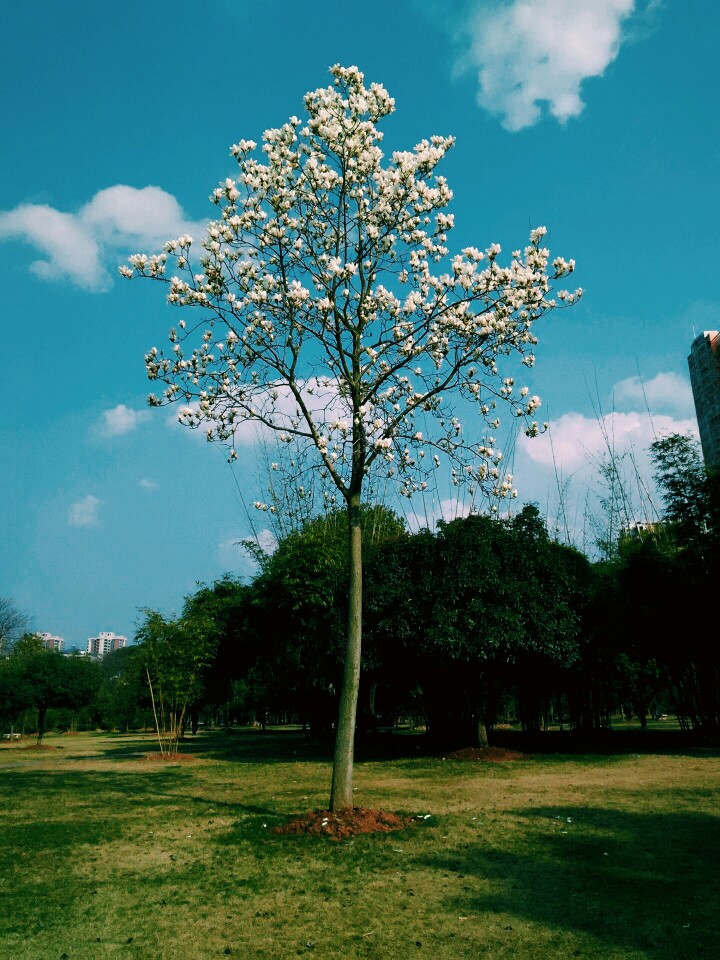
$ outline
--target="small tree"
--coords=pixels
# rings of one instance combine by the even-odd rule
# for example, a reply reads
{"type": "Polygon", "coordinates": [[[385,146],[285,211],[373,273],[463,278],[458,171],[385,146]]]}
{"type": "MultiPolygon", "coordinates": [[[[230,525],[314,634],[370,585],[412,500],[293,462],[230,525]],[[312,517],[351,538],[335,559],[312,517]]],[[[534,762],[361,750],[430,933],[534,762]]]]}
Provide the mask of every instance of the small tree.
{"type": "Polygon", "coordinates": [[[698,443],[691,435],[669,434],[654,441],[649,448],[654,470],[654,479],[660,490],[664,503],[663,519],[670,525],[675,538],[681,547],[693,546],[701,551],[711,544],[717,545],[720,534],[720,481],[715,473],[706,471],[698,443]]]}
{"type": "Polygon", "coordinates": [[[29,618],[18,609],[12,599],[7,597],[0,597],[0,656],[5,656],[10,652],[13,643],[28,626],[29,618]]]}
{"type": "Polygon", "coordinates": [[[169,621],[156,611],[146,611],[145,620],[136,633],[136,639],[141,643],[145,671],[150,691],[160,751],[172,755],[177,754],[184,723],[188,710],[201,698],[204,688],[204,673],[213,660],[217,646],[216,627],[209,617],[191,616],[169,621]]]}
{"type": "MultiPolygon", "coordinates": [[[[516,395],[513,375],[500,376],[501,359],[513,354],[529,367],[533,364],[534,322],[557,303],[551,298],[544,227],[532,230],[529,245],[513,253],[507,266],[499,266],[500,246],[467,247],[451,258],[446,242],[454,217],[445,212],[453,193],[435,168],[455,141],[436,135],[408,151],[396,151],[384,165],[378,122],[394,110],[394,102],[380,84],[365,85],[361,71],[336,65],[330,70],[335,83],[305,95],[306,123],[294,116],[280,128],[264,131],[263,160],[253,158],[257,143],[244,139],[231,148],[240,168],[237,179],[227,178],[212,194],[220,217],[209,224],[199,265],[191,264],[191,237],[170,241],[158,256],[135,255],[120,272],[166,282],[170,304],[204,311],[205,319],[182,320],[170,332],[171,351],[152,349],[145,359],[149,378],[165,384],[162,395],[148,398],[154,406],[181,400],[180,421],[230,445],[235,459],[234,436],[249,420],[312,452],[318,468],[333,482],[348,511],[349,581],[348,626],[330,805],[335,810],[352,805],[353,747],[361,655],[362,583],[361,499],[366,478],[378,472],[398,481],[403,496],[426,489],[428,476],[446,460],[454,481],[511,493],[513,478],[500,475],[500,454],[491,435],[466,435],[449,399],[477,408],[493,432],[498,426],[495,407],[502,399],[535,435],[539,425],[531,419],[541,402],[524,388],[516,395]],[[178,271],[168,276],[169,261],[178,271]]],[[[574,262],[556,258],[550,271],[561,278],[573,271],[574,262]]],[[[580,293],[559,292],[558,301],[571,304],[580,293]]]]}

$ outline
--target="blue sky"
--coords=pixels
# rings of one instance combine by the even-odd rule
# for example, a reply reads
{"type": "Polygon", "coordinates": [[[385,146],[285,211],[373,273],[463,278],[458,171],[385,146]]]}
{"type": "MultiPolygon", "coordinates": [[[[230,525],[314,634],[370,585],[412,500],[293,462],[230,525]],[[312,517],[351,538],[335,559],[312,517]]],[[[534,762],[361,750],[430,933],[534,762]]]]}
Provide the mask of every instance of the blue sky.
{"type": "Polygon", "coordinates": [[[167,3],[0,0],[4,38],[0,77],[4,137],[0,160],[0,248],[6,285],[0,308],[3,364],[0,476],[4,494],[0,591],[31,616],[33,629],[57,633],[76,646],[102,629],[133,635],[139,607],[176,611],[198,582],[253,569],[235,542],[251,532],[243,501],[251,502],[263,483],[251,446],[232,469],[222,449],[175,425],[170,410],[147,410],[144,356],[174,322],[159,287],[117,279],[117,267],[131,252],[156,252],[164,240],[213,216],[208,194],[235,169],[228,147],[300,113],[304,92],[326,84],[331,63],[356,64],[395,97],[397,110],[385,125],[386,148],[406,148],[435,133],[458,138],[442,169],[455,194],[452,248],[498,242],[508,251],[524,244],[531,226],[547,225],[551,252],[577,260],[576,281],[588,291],[579,305],[542,321],[532,385],[552,426],[554,466],[547,437],[517,448],[514,465],[519,495],[553,514],[557,471],[573,492],[566,494],[577,537],[588,489],[596,487],[591,456],[603,453],[602,429],[640,462],[654,432],[696,430],[685,362],[694,331],[720,328],[720,299],[713,281],[718,260],[720,116],[716,62],[720,14],[706,4],[609,0],[517,0],[447,4],[407,0],[363,3],[218,0],[167,3]]]}

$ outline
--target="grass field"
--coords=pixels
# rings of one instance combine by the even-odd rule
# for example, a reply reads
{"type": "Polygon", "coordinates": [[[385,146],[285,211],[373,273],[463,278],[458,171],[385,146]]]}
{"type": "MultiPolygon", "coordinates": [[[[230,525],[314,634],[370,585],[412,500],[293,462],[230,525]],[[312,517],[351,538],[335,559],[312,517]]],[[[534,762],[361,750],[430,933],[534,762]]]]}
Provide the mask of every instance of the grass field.
{"type": "Polygon", "coordinates": [[[309,809],[326,807],[330,775],[329,761],[297,733],[203,733],[187,748],[195,760],[172,766],[144,759],[154,748],[151,736],[86,734],[46,737],[47,750],[28,749],[26,742],[0,747],[0,957],[16,960],[94,960],[98,958],[389,958],[455,958],[692,960],[720,958],[720,752],[708,749],[619,755],[536,755],[516,762],[490,764],[419,755],[365,759],[356,765],[358,804],[427,818],[403,832],[360,836],[349,842],[274,835],[272,828],[309,809]]]}

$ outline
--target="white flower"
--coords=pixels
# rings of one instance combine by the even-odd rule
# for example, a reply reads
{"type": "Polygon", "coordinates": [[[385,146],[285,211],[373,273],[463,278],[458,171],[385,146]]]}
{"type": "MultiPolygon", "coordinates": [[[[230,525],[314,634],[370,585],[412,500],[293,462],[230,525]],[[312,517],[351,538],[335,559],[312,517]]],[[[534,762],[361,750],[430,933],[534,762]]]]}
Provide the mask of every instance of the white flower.
{"type": "MultiPolygon", "coordinates": [[[[454,481],[512,496],[511,480],[498,477],[499,457],[487,440],[482,468],[475,463],[476,446],[453,413],[453,392],[477,408],[494,430],[502,400],[512,415],[530,418],[540,403],[505,375],[514,357],[527,366],[533,365],[534,321],[553,308],[551,280],[574,271],[574,260],[551,256],[543,246],[546,228],[532,229],[529,244],[516,248],[504,264],[499,244],[465,246],[458,254],[445,246],[454,221],[451,190],[436,168],[453,144],[452,137],[432,136],[387,157],[381,150],[380,121],[394,110],[394,101],[380,84],[367,84],[357,67],[332,67],[332,83],[305,95],[306,119],[295,118],[262,134],[262,153],[253,140],[240,140],[230,148],[237,161],[236,176],[223,179],[212,195],[215,217],[208,225],[199,256],[191,257],[191,236],[170,240],[159,255],[134,254],[120,274],[165,281],[170,304],[189,318],[176,324],[169,348],[146,355],[147,376],[163,384],[155,404],[182,402],[180,421],[232,446],[238,426],[254,418],[298,459],[290,471],[305,482],[310,452],[344,497],[355,471],[399,480],[403,496],[425,489],[430,458],[437,469],[442,454],[454,481]],[[174,260],[177,276],[165,277],[166,262],[174,260]]],[[[558,305],[571,305],[581,293],[558,292],[558,305]]],[[[276,509],[259,499],[254,507],[265,512],[276,509]]],[[[534,421],[526,432],[541,430],[534,421]]]]}

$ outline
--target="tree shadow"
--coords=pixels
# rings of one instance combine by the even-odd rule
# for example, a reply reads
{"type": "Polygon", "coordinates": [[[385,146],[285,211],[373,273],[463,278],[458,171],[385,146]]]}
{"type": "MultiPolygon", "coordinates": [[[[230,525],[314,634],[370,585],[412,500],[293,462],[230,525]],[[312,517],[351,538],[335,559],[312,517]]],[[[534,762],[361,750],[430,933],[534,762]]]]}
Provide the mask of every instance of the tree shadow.
{"type": "MultiPolygon", "coordinates": [[[[308,741],[299,730],[264,731],[248,729],[204,731],[195,735],[189,734],[180,742],[178,763],[182,763],[184,758],[191,757],[236,763],[311,762],[325,762],[332,756],[332,746],[327,743],[308,741]]],[[[105,743],[99,743],[93,755],[102,759],[136,761],[160,753],[157,739],[148,734],[129,733],[125,734],[114,734],[105,743]]],[[[92,759],[86,755],[77,759],[92,759]]]]}
{"type": "MultiPolygon", "coordinates": [[[[75,880],[75,893],[92,882],[92,864],[101,848],[114,841],[139,842],[137,835],[138,820],[154,809],[165,809],[195,822],[222,818],[224,826],[210,839],[216,847],[230,846],[246,839],[253,844],[264,843],[268,833],[267,827],[283,821],[278,808],[259,803],[236,801],[199,793],[192,777],[183,770],[165,769],[149,773],[97,771],[21,771],[23,799],[32,815],[26,819],[0,820],[0,873],[6,870],[19,877],[18,890],[26,897],[46,904],[47,910],[38,909],[37,918],[47,926],[60,924],[65,907],[60,903],[58,914],[50,908],[46,879],[37,865],[48,857],[70,862],[79,857],[89,870],[85,881],[75,880]],[[108,810],[123,810],[123,817],[107,816],[108,810]]],[[[0,783],[0,805],[8,809],[16,800],[14,776],[0,783]]],[[[160,844],[173,846],[174,836],[168,835],[160,844]]],[[[0,930],[8,926],[0,922],[0,930]]]]}
{"type": "Polygon", "coordinates": [[[490,739],[494,745],[507,747],[528,754],[561,754],[565,755],[592,754],[603,757],[627,754],[686,755],[720,756],[720,732],[714,732],[655,729],[616,729],[588,730],[569,729],[532,732],[524,732],[517,730],[494,730],[490,739]]]}
{"type": "MultiPolygon", "coordinates": [[[[157,770],[149,777],[142,773],[116,772],[101,770],[30,770],[24,769],[15,775],[21,778],[22,799],[37,803],[39,799],[47,801],[48,818],[62,812],[66,798],[86,803],[88,818],[92,817],[94,809],[99,809],[97,815],[102,821],[107,817],[101,805],[112,803],[121,796],[124,802],[131,805],[141,803],[148,799],[174,800],[177,795],[178,773],[185,771],[169,770],[157,770]]],[[[7,777],[0,780],[0,802],[11,806],[18,786],[13,777],[7,777]]]]}
{"type": "MultiPolygon", "coordinates": [[[[490,740],[494,745],[507,747],[529,755],[557,755],[557,760],[572,759],[581,753],[585,760],[597,755],[598,762],[632,753],[642,753],[703,756],[720,754],[720,748],[699,741],[679,731],[645,733],[637,736],[631,731],[607,731],[600,734],[582,735],[574,731],[541,733],[537,735],[522,734],[515,731],[496,731],[490,740]]],[[[309,740],[301,729],[267,729],[234,728],[203,730],[196,735],[188,734],[179,746],[180,764],[184,756],[242,764],[303,762],[308,763],[327,763],[332,761],[333,743],[327,740],[309,740]]],[[[467,746],[467,742],[443,743],[423,733],[401,733],[390,729],[359,734],[356,740],[355,757],[358,763],[409,760],[442,755],[458,747],[467,746]]],[[[93,756],[114,761],[137,761],[159,752],[157,741],[150,733],[105,734],[92,754],[71,752],[72,743],[61,745],[68,750],[64,757],[69,761],[91,760],[93,756]]]]}
{"type": "MultiPolygon", "coordinates": [[[[241,729],[203,731],[195,735],[189,734],[180,742],[179,752],[181,759],[188,756],[242,764],[303,762],[308,763],[327,763],[332,761],[333,743],[328,740],[309,740],[301,729],[272,729],[266,730],[241,728],[241,729]]],[[[390,760],[413,759],[436,755],[441,750],[437,743],[423,734],[397,734],[389,731],[359,735],[356,741],[355,757],[358,762],[390,760]]],[[[149,734],[111,734],[106,741],[97,745],[96,756],[115,760],[139,760],[150,754],[159,753],[157,740],[149,734]]],[[[86,756],[78,755],[78,759],[90,759],[86,756]]]]}
{"type": "Polygon", "coordinates": [[[527,821],[525,829],[508,831],[508,844],[473,844],[453,855],[423,858],[417,861],[443,872],[446,878],[479,880],[484,892],[478,897],[471,892],[479,885],[463,884],[451,907],[463,913],[502,913],[552,929],[592,936],[608,949],[644,951],[652,960],[689,960],[720,957],[720,824],[716,818],[703,813],[631,813],[599,807],[569,806],[563,808],[519,809],[510,813],[527,821]]]}

